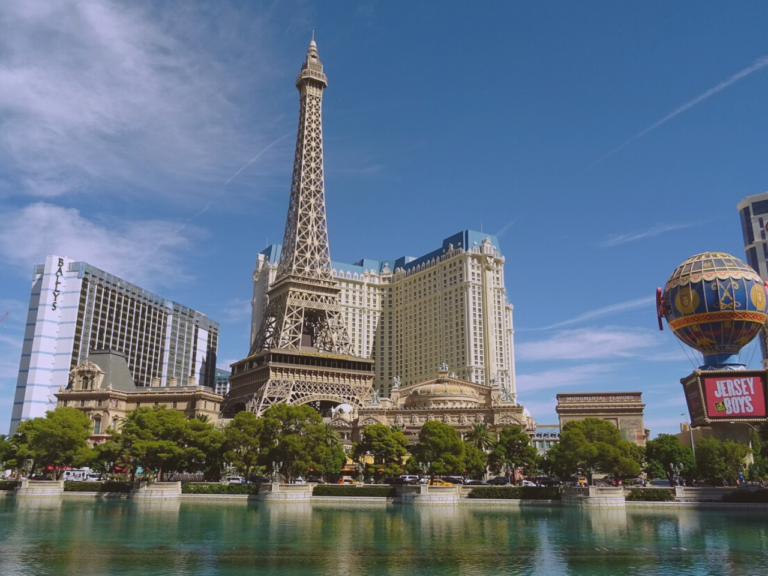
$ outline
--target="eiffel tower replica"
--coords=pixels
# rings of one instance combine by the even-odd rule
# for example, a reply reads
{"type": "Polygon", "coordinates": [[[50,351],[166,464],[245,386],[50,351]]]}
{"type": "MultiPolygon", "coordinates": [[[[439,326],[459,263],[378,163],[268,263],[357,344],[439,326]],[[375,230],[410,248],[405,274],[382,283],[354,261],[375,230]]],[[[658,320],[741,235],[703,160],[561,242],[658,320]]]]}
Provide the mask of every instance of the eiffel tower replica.
{"type": "Polygon", "coordinates": [[[300,94],[300,112],[287,220],[276,278],[269,290],[267,310],[248,357],[232,365],[231,387],[224,412],[228,415],[246,409],[259,414],[274,404],[310,404],[326,415],[335,404],[349,404],[356,409],[365,406],[372,397],[374,361],[353,356],[339,304],[339,287],[332,274],[327,228],[324,183],[321,107],[323,91],[328,85],[313,37],[296,84],[300,94]]]}

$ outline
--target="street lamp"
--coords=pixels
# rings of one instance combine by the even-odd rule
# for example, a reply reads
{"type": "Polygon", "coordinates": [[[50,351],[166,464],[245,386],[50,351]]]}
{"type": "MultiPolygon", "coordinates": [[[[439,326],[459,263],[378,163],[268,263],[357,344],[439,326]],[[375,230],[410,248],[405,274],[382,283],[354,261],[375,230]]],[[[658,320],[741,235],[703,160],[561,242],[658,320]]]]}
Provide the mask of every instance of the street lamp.
{"type": "Polygon", "coordinates": [[[692,424],[689,420],[687,414],[681,412],[681,416],[685,417],[686,420],[685,420],[689,427],[689,431],[692,451],[693,451],[694,463],[696,460],[695,446],[694,442],[692,430],[692,424]]]}

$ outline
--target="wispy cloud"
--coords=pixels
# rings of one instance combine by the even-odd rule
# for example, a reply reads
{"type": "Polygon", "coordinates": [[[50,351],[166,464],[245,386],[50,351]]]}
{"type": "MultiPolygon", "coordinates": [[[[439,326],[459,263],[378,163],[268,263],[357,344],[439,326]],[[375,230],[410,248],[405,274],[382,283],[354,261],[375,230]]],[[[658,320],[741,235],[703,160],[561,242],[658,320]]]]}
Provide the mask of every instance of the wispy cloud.
{"type": "Polygon", "coordinates": [[[225,320],[231,322],[241,322],[246,321],[250,323],[251,320],[252,310],[251,300],[234,298],[222,308],[225,320]]]}
{"type": "Polygon", "coordinates": [[[598,329],[581,329],[560,331],[549,338],[533,342],[522,342],[516,346],[516,358],[521,361],[562,360],[586,360],[636,357],[638,353],[658,346],[660,341],[649,331],[644,331],[619,327],[607,327],[598,329]]]}
{"type": "MultiPolygon", "coordinates": [[[[82,216],[78,210],[64,208],[47,203],[39,202],[18,210],[4,211],[4,221],[0,231],[0,261],[16,266],[29,273],[33,264],[42,263],[47,254],[54,253],[82,260],[139,285],[151,289],[159,285],[171,285],[188,280],[190,276],[181,262],[186,249],[191,248],[192,243],[188,237],[179,234],[169,239],[166,231],[176,223],[161,220],[125,221],[118,219],[97,223],[82,216]],[[164,239],[164,243],[151,259],[144,261],[142,256],[159,244],[160,239],[164,239]]],[[[205,235],[203,231],[190,227],[187,231],[196,235],[205,235]]]]}
{"type": "Polygon", "coordinates": [[[648,296],[614,304],[589,311],[564,321],[541,328],[541,330],[557,329],[595,319],[619,313],[645,308],[651,311],[655,305],[655,296],[648,296]]]}
{"type": "Polygon", "coordinates": [[[611,247],[652,237],[655,237],[668,232],[695,227],[703,223],[680,223],[678,224],[657,224],[646,230],[627,234],[617,235],[613,235],[604,241],[600,243],[600,247],[611,247]]]}
{"type": "Polygon", "coordinates": [[[601,157],[586,168],[587,171],[635,141],[639,139],[693,107],[727,88],[746,77],[768,66],[768,54],[757,59],[749,66],[716,85],[695,98],[687,102],[648,127],[638,133],[601,157]]]}
{"type": "Polygon", "coordinates": [[[517,387],[519,395],[533,394],[540,390],[577,385],[587,383],[594,384],[595,379],[614,371],[615,367],[610,364],[591,363],[560,369],[555,369],[531,373],[521,373],[517,375],[517,387]]]}
{"type": "Polygon", "coordinates": [[[248,151],[261,149],[274,135],[274,115],[270,115],[268,99],[239,106],[238,99],[246,92],[259,97],[258,91],[252,89],[255,78],[263,82],[273,72],[264,57],[265,25],[257,19],[243,19],[225,3],[216,5],[215,17],[188,3],[117,3],[106,0],[27,0],[4,3],[0,24],[0,148],[7,173],[14,173],[13,187],[39,197],[52,197],[72,192],[120,190],[122,195],[142,193],[177,202],[196,194],[209,193],[211,184],[221,182],[247,159],[248,151]]]}
{"type": "Polygon", "coordinates": [[[521,215],[506,223],[506,224],[495,233],[495,236],[499,239],[512,227],[521,219],[523,215],[521,215]]]}

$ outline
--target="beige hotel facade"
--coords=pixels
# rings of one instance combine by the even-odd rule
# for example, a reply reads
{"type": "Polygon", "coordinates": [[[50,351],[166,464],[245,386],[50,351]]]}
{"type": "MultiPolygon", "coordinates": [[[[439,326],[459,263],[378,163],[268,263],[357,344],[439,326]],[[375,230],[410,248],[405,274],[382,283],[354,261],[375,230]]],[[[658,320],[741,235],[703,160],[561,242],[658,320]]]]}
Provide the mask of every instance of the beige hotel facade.
{"type": "MultiPolygon", "coordinates": [[[[332,262],[333,274],[341,289],[339,299],[354,355],[375,360],[374,388],[381,397],[389,397],[395,377],[404,387],[437,377],[440,365],[447,365],[452,376],[474,383],[499,386],[516,399],[512,306],[507,299],[504,277],[504,259],[495,237],[475,231],[465,230],[443,240],[441,247],[419,258],[407,257],[384,261],[363,259],[352,265],[332,262]]],[[[272,245],[258,254],[253,279],[251,343],[255,337],[267,306],[267,291],[275,278],[282,245],[272,245]]]]}

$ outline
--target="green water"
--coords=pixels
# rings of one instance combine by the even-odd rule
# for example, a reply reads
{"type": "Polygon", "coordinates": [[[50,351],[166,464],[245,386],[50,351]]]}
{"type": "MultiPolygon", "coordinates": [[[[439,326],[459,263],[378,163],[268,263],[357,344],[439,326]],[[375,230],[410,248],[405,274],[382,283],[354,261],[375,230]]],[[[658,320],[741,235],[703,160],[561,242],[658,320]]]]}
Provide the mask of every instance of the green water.
{"type": "Polygon", "coordinates": [[[554,508],[416,508],[399,506],[376,510],[316,507],[310,505],[187,503],[143,504],[124,501],[29,501],[0,498],[0,574],[27,575],[69,574],[192,575],[244,574],[413,575],[449,574],[462,575],[509,574],[768,574],[768,523],[763,513],[730,513],[686,510],[664,511],[588,511],[554,508]]]}

